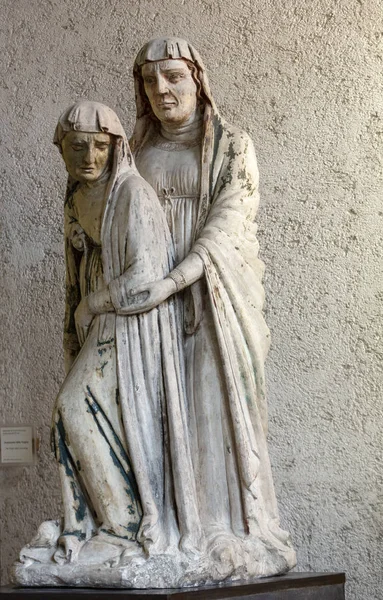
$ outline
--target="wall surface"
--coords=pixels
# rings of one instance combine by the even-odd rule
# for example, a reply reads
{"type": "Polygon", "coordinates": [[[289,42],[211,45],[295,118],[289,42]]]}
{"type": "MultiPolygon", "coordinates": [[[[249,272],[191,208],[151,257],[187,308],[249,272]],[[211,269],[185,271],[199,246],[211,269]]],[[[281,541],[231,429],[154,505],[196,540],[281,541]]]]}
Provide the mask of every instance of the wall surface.
{"type": "Polygon", "coordinates": [[[50,144],[60,111],[80,96],[104,102],[116,110],[129,133],[135,118],[131,66],[136,52],[147,39],[167,33],[187,37],[200,51],[209,69],[212,90],[221,113],[230,121],[247,130],[255,141],[261,175],[262,205],[259,214],[259,237],[266,268],[267,320],[272,332],[273,346],[267,363],[270,421],[270,449],[282,523],[291,531],[298,554],[298,570],[346,570],[349,600],[382,600],[383,461],[381,392],[383,347],[382,342],[383,254],[382,158],[378,153],[383,131],[383,18],[380,0],[173,0],[1,0],[1,126],[0,130],[1,256],[1,395],[0,422],[36,424],[43,443],[36,468],[0,469],[1,583],[7,583],[9,568],[22,545],[29,541],[41,521],[61,514],[57,472],[49,450],[49,426],[53,401],[63,379],[61,340],[64,272],[62,218],[65,172],[57,150],[50,144]]]}

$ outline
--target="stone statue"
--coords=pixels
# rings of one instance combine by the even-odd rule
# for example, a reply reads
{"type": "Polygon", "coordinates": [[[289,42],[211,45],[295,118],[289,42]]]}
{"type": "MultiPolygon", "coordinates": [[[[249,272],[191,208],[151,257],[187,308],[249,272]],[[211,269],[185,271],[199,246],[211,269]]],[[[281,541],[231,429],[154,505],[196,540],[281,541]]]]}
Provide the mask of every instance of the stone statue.
{"type": "Polygon", "coordinates": [[[22,585],[71,585],[121,587],[176,587],[267,576],[285,572],[296,564],[288,534],[280,526],[266,443],[267,413],[265,397],[264,364],[270,336],[262,316],[263,292],[262,284],[263,264],[259,259],[254,220],[258,204],[258,175],[253,146],[248,136],[225,122],[219,115],[210,92],[205,69],[196,50],[184,40],[171,38],[150,41],[139,51],[134,67],[138,116],[130,147],[116,114],[104,105],[82,101],[69,108],[60,118],[55,135],[69,174],[65,210],[67,297],[64,342],[68,374],[58,396],[53,413],[52,442],[59,467],[64,505],[64,519],[42,523],[35,539],[23,549],[15,569],[15,580],[22,585]]]}

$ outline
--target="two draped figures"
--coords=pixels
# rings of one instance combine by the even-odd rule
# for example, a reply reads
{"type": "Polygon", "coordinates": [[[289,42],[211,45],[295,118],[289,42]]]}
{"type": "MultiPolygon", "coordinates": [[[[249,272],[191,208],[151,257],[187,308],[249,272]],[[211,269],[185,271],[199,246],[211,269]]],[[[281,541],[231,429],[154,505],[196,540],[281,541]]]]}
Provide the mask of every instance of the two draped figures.
{"type": "Polygon", "coordinates": [[[20,585],[68,585],[151,588],[186,586],[233,580],[247,580],[286,572],[296,564],[288,533],[280,528],[266,442],[267,422],[264,367],[270,336],[263,318],[262,262],[258,258],[255,218],[258,205],[258,174],[252,142],[246,134],[223,121],[210,92],[206,71],[197,51],[183,39],[154,39],[141,49],[134,64],[137,118],[130,143],[115,112],[103,104],[82,100],[69,107],[59,118],[54,137],[69,174],[65,202],[66,304],[64,342],[67,375],[55,402],[52,420],[52,447],[58,464],[63,500],[62,518],[42,523],[34,539],[22,549],[13,577],[20,585]]]}

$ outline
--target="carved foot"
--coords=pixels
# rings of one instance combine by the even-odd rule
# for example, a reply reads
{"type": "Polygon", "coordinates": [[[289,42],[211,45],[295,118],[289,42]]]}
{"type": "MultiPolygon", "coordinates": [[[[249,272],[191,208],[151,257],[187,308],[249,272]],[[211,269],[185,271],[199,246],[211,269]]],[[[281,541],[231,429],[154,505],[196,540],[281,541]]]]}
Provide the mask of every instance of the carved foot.
{"type": "Polygon", "coordinates": [[[235,570],[243,564],[244,560],[243,556],[244,552],[243,547],[240,540],[234,536],[227,534],[220,534],[211,541],[209,545],[209,552],[218,570],[224,572],[230,573],[235,570]]]}
{"type": "Polygon", "coordinates": [[[186,534],[182,536],[179,545],[179,549],[191,560],[199,560],[204,549],[204,544],[201,539],[201,536],[197,535],[190,534],[186,534]]]}
{"type": "Polygon", "coordinates": [[[142,548],[136,541],[128,540],[112,535],[105,531],[101,530],[88,542],[88,547],[92,549],[92,552],[96,552],[99,557],[104,557],[103,564],[112,567],[125,565],[138,558],[144,558],[144,553],[142,548]]]}
{"type": "Polygon", "coordinates": [[[61,535],[58,541],[58,548],[54,554],[53,558],[56,563],[60,565],[77,562],[80,551],[83,546],[85,542],[83,540],[79,540],[75,535],[61,535]]]}

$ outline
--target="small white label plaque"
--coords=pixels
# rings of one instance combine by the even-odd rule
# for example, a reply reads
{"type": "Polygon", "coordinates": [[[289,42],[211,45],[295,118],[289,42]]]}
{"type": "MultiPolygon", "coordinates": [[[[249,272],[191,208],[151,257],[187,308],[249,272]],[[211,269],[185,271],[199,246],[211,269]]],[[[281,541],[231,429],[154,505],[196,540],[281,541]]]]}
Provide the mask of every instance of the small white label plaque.
{"type": "Polygon", "coordinates": [[[0,464],[5,465],[26,465],[34,464],[33,426],[1,426],[0,431],[1,445],[0,464]]]}

